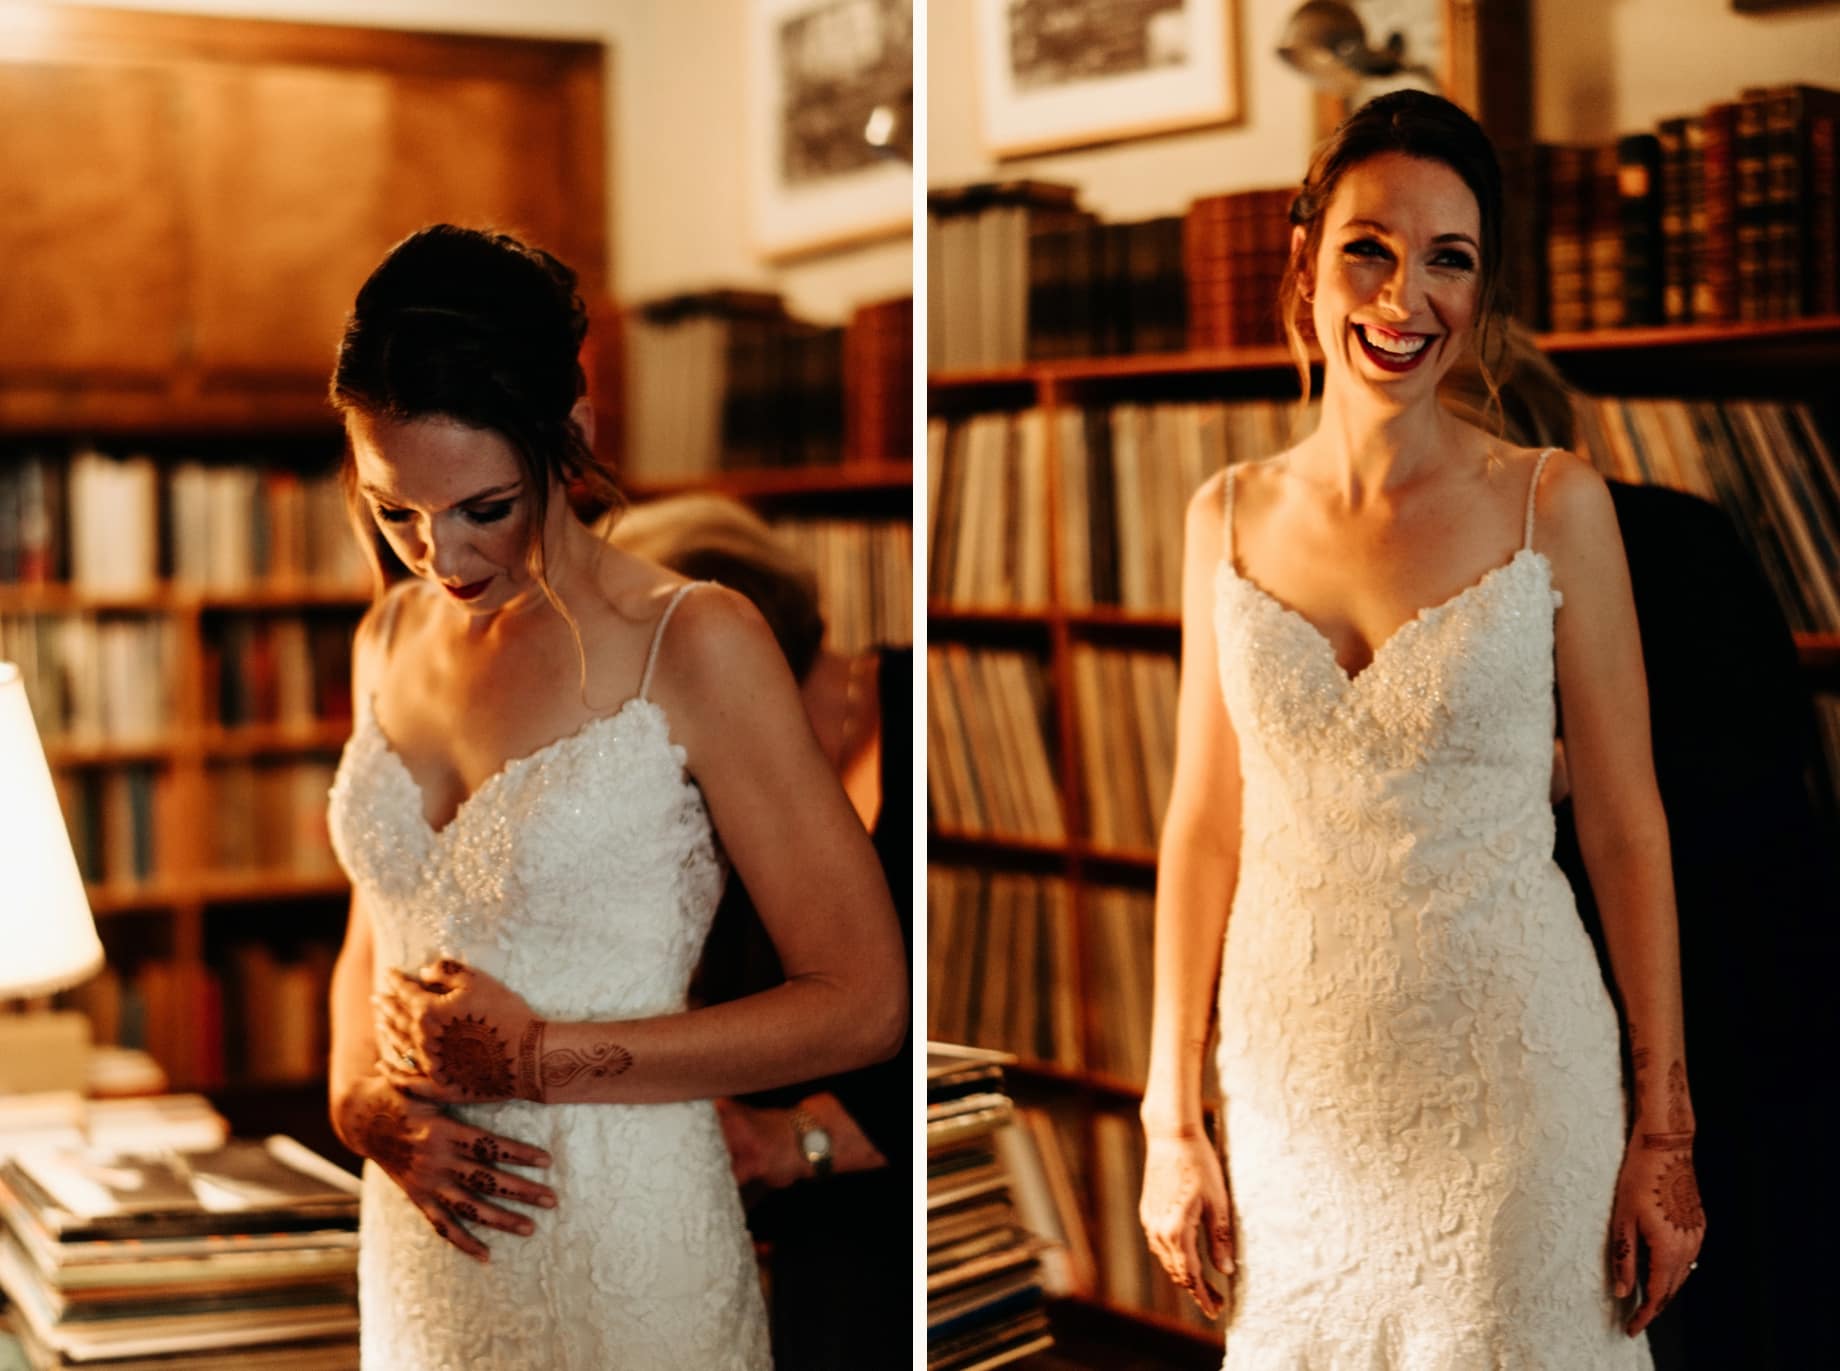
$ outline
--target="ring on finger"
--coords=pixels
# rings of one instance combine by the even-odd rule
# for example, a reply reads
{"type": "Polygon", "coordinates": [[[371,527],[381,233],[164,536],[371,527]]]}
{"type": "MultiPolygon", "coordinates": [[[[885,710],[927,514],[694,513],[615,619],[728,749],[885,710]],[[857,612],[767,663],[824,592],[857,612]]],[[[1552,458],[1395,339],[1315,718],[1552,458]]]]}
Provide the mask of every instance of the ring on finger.
{"type": "Polygon", "coordinates": [[[419,1065],[415,1056],[404,1048],[397,1051],[397,1058],[400,1065],[407,1071],[413,1073],[419,1072],[419,1065]]]}

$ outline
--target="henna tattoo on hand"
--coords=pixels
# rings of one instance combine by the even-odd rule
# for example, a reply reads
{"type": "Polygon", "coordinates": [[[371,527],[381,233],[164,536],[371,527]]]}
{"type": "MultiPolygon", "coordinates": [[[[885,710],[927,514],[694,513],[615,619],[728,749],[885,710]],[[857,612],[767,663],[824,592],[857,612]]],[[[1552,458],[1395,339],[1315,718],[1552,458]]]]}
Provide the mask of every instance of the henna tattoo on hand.
{"type": "Polygon", "coordinates": [[[475,1205],[467,1201],[454,1202],[448,1206],[456,1216],[474,1222],[478,1222],[480,1218],[479,1211],[475,1205]]]}
{"type": "Polygon", "coordinates": [[[472,1156],[478,1161],[491,1165],[497,1164],[502,1158],[502,1152],[496,1141],[490,1138],[483,1137],[474,1140],[470,1149],[472,1156]]]}
{"type": "Polygon", "coordinates": [[[443,1221],[435,1219],[432,1223],[433,1228],[437,1235],[443,1238],[448,1237],[450,1231],[447,1224],[443,1221]]]}
{"type": "Polygon", "coordinates": [[[473,1098],[483,1100],[502,1100],[514,1097],[511,1057],[504,1041],[491,1023],[482,1017],[468,1015],[450,1020],[444,1025],[436,1048],[439,1064],[432,1076],[437,1083],[450,1086],[473,1098]]]}
{"type": "Polygon", "coordinates": [[[1672,1227],[1681,1232],[1694,1232],[1704,1226],[1704,1215],[1692,1162],[1688,1156],[1679,1155],[1666,1165],[1656,1186],[1655,1194],[1663,1216],[1672,1227]]]}
{"type": "Polygon", "coordinates": [[[541,1059],[541,1083],[546,1099],[550,1090],[568,1086],[584,1074],[593,1079],[604,1079],[618,1076],[630,1068],[634,1059],[630,1051],[612,1042],[591,1044],[586,1050],[560,1049],[544,1054],[541,1059]]]}
{"type": "Polygon", "coordinates": [[[1612,1252],[1613,1258],[1619,1264],[1627,1260],[1631,1251],[1631,1244],[1626,1234],[1619,1234],[1614,1241],[1612,1252]]]}
{"type": "Polygon", "coordinates": [[[1642,1146],[1647,1149],[1672,1151],[1691,1149],[1695,1135],[1692,1130],[1680,1132],[1646,1133],[1642,1135],[1642,1146]]]}
{"type": "Polygon", "coordinates": [[[390,1172],[406,1171],[413,1161],[413,1149],[404,1133],[407,1120],[403,1108],[393,1101],[385,1100],[369,1109],[358,1121],[354,1130],[362,1152],[390,1172]]]}

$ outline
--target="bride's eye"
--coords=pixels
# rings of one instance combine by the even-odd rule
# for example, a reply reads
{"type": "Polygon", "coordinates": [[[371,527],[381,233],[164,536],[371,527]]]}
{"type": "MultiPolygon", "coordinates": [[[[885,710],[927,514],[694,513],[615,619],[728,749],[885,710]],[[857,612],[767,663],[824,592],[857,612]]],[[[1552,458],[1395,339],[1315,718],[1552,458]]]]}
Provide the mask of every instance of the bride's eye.
{"type": "Polygon", "coordinates": [[[1369,238],[1361,238],[1345,244],[1342,249],[1345,255],[1367,261],[1387,260],[1390,256],[1388,250],[1376,240],[1369,238]]]}
{"type": "Polygon", "coordinates": [[[502,520],[511,512],[514,502],[510,499],[469,508],[466,512],[469,519],[476,524],[491,524],[502,520]]]}
{"type": "Polygon", "coordinates": [[[377,518],[382,521],[393,524],[399,524],[406,523],[412,516],[411,511],[380,506],[374,506],[374,511],[377,518]]]}

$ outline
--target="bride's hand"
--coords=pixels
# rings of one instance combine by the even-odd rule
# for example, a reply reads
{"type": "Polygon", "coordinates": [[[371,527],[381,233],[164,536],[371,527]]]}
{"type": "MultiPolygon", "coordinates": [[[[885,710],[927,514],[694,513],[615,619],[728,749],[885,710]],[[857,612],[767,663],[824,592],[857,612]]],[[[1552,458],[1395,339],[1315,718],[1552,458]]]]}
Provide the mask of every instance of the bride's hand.
{"type": "Polygon", "coordinates": [[[423,1099],[447,1103],[474,1103],[518,1099],[541,1101],[543,1094],[539,1067],[546,1021],[537,1016],[521,996],[488,974],[449,958],[422,968],[413,975],[394,968],[395,985],[377,998],[377,1028],[382,1070],[392,1086],[423,1099]]]}
{"type": "Polygon", "coordinates": [[[1641,1334],[1676,1294],[1695,1263],[1705,1232],[1705,1220],[1692,1161],[1692,1133],[1645,1133],[1639,1121],[1628,1145],[1617,1186],[1611,1229],[1612,1290],[1618,1298],[1625,1298],[1636,1287],[1638,1238],[1648,1253],[1642,1303],[1625,1326],[1631,1337],[1641,1334]]]}
{"type": "Polygon", "coordinates": [[[1204,1134],[1187,1135],[1151,1135],[1148,1139],[1145,1174],[1139,1216],[1152,1252],[1177,1286],[1186,1289],[1206,1317],[1217,1318],[1225,1298],[1206,1281],[1200,1257],[1203,1233],[1214,1265],[1225,1276],[1234,1271],[1231,1217],[1224,1176],[1214,1149],[1204,1134]]]}
{"type": "Polygon", "coordinates": [[[471,1222],[527,1237],[533,1230],[531,1219],[491,1203],[486,1196],[554,1209],[558,1200],[550,1188],[499,1168],[506,1166],[547,1167],[551,1159],[542,1149],[466,1125],[448,1116],[441,1106],[406,1096],[377,1073],[362,1077],[335,1102],[332,1121],[336,1133],[349,1149],[379,1165],[424,1215],[440,1237],[479,1261],[489,1261],[488,1250],[466,1225],[471,1222]]]}

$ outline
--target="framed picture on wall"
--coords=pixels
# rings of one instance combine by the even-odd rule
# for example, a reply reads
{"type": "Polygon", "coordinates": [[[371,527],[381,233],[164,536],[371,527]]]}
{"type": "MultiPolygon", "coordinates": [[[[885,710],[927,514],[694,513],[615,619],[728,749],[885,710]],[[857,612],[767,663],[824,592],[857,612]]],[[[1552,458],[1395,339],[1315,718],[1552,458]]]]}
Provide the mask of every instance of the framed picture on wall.
{"type": "Polygon", "coordinates": [[[1238,0],[977,0],[979,118],[986,148],[997,157],[1104,143],[1187,128],[1234,122],[1241,116],[1238,41],[1238,0]]]}
{"type": "Polygon", "coordinates": [[[749,156],[756,245],[764,257],[783,258],[906,231],[911,222],[912,169],[909,161],[883,153],[865,135],[876,110],[889,111],[900,121],[912,118],[912,0],[751,0],[749,156]]]}

